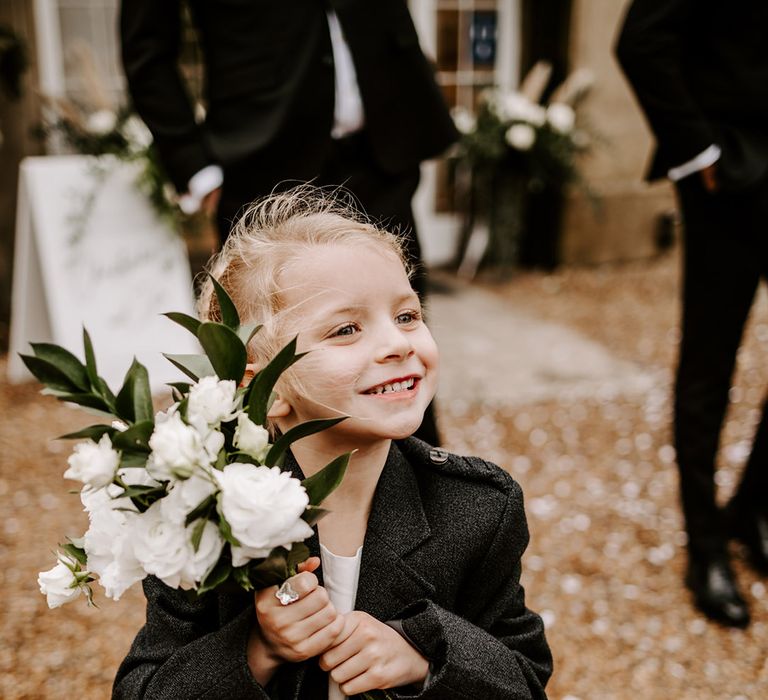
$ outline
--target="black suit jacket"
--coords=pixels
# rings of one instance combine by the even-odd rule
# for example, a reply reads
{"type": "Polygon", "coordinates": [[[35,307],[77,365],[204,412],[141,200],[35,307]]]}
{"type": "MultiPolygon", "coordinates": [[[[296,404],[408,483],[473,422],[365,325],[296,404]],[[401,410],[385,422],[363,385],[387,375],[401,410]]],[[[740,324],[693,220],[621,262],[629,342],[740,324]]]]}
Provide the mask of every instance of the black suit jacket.
{"type": "Polygon", "coordinates": [[[665,176],[668,169],[687,162],[715,142],[724,151],[718,168],[724,187],[736,189],[747,187],[764,177],[768,169],[768,4],[762,0],[634,0],[627,13],[617,44],[617,55],[656,136],[658,145],[649,174],[651,179],[665,176]]]}
{"type": "MultiPolygon", "coordinates": [[[[427,700],[541,698],[553,664],[540,617],[526,608],[520,580],[520,559],[528,541],[521,489],[503,470],[482,460],[448,455],[445,462],[430,457],[430,447],[413,437],[392,447],[374,497],[363,549],[356,607],[383,621],[401,619],[405,633],[431,662],[433,679],[421,692],[407,695],[427,700]]],[[[168,700],[195,698],[231,700],[270,697],[251,675],[246,662],[246,645],[254,614],[252,594],[211,594],[196,602],[150,577],[144,585],[148,601],[147,620],[117,674],[112,698],[149,698],[168,700]]],[[[328,681],[313,659],[305,663],[283,665],[274,680],[280,697],[302,700],[326,698],[328,681]]],[[[319,543],[314,536],[309,543],[312,554],[319,556],[319,543]]],[[[295,462],[288,460],[295,477],[304,477],[295,462]]]]}
{"type": "Polygon", "coordinates": [[[334,68],[325,8],[334,7],[352,53],[363,101],[368,135],[377,164],[389,173],[401,172],[444,150],[456,137],[455,129],[429,64],[423,54],[405,0],[289,0],[188,0],[203,52],[208,110],[204,123],[198,125],[177,67],[180,39],[180,0],[122,0],[120,24],[123,63],[134,106],[152,132],[163,163],[178,190],[185,191],[190,176],[212,162],[226,165],[268,149],[278,157],[300,158],[305,173],[316,173],[329,145],[334,103],[334,68]]]}

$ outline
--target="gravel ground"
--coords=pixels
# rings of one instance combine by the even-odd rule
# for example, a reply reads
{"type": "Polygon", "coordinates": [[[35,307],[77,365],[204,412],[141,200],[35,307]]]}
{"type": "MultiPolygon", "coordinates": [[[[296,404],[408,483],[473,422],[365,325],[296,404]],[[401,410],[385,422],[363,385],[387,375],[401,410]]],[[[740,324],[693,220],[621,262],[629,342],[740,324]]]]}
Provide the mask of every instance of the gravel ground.
{"type": "MultiPolygon", "coordinates": [[[[586,399],[542,402],[507,408],[452,401],[440,414],[449,449],[482,455],[506,467],[524,486],[532,540],[523,564],[529,605],[544,615],[557,668],[548,690],[553,699],[634,698],[759,699],[768,697],[768,594],[765,584],[736,556],[736,572],[752,608],[754,622],[746,632],[721,629],[695,613],[680,582],[685,563],[684,540],[676,498],[676,476],[670,439],[670,390],[677,338],[677,258],[673,254],[657,261],[585,270],[521,274],[503,285],[485,285],[516,306],[547,320],[564,323],[608,347],[616,356],[639,364],[655,378],[650,392],[623,398],[607,387],[586,399]]],[[[12,387],[0,382],[0,500],[4,515],[0,528],[0,582],[6,586],[5,604],[0,609],[0,698],[107,698],[114,673],[144,617],[144,604],[139,591],[128,592],[118,604],[97,595],[98,610],[80,603],[49,612],[36,586],[36,573],[52,566],[52,548],[66,534],[79,534],[86,524],[76,496],[67,494],[62,476],[69,446],[49,439],[92,422],[88,416],[38,394],[33,386],[12,387]]],[[[750,322],[733,389],[718,478],[723,499],[731,491],[746,453],[768,379],[768,300],[761,296],[750,322]]]]}

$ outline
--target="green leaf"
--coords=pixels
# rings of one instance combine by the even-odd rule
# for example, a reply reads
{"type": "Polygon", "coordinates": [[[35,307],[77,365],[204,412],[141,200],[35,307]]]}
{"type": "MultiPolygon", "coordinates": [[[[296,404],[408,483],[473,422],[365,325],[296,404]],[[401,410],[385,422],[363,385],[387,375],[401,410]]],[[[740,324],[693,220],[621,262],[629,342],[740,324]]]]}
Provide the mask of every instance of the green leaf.
{"type": "Polygon", "coordinates": [[[334,459],[322,469],[310,477],[306,478],[302,483],[308,494],[310,505],[316,506],[321,504],[324,499],[338,487],[343,478],[350,458],[352,453],[347,453],[334,459]]]}
{"type": "Polygon", "coordinates": [[[119,468],[145,468],[146,466],[148,456],[146,452],[139,452],[141,453],[124,451],[121,454],[121,459],[119,468]]]}
{"type": "Polygon", "coordinates": [[[221,504],[220,493],[217,499],[216,509],[219,516],[219,529],[223,538],[233,546],[240,546],[240,542],[233,535],[229,524],[224,516],[221,504]]]}
{"type": "Polygon", "coordinates": [[[83,328],[83,339],[86,362],[86,370],[92,387],[95,388],[98,386],[98,378],[95,356],[92,343],[90,336],[85,328],[83,328]]]}
{"type": "Polygon", "coordinates": [[[288,565],[288,551],[282,547],[276,547],[267,557],[257,564],[249,566],[249,579],[257,589],[280,584],[286,580],[289,576],[288,565]]]}
{"type": "Polygon", "coordinates": [[[134,424],[124,431],[118,431],[112,438],[113,445],[116,449],[150,453],[149,441],[154,428],[154,422],[151,420],[145,420],[134,424]]]}
{"type": "Polygon", "coordinates": [[[242,380],[247,362],[247,355],[245,347],[235,331],[223,324],[207,322],[202,323],[198,331],[198,339],[206,353],[217,376],[222,380],[234,380],[237,384],[242,380]]]}
{"type": "Polygon", "coordinates": [[[250,580],[248,570],[249,566],[245,565],[246,566],[237,567],[232,569],[232,576],[239,586],[246,591],[253,591],[254,587],[250,580]]]}
{"type": "Polygon", "coordinates": [[[98,442],[104,434],[109,435],[111,440],[113,434],[119,432],[111,426],[99,424],[101,425],[93,425],[78,431],[59,436],[57,439],[91,439],[95,442],[98,442]]]}
{"type": "Polygon", "coordinates": [[[139,511],[143,513],[154,503],[166,495],[166,491],[163,486],[135,485],[131,485],[125,487],[121,496],[130,498],[139,511]]]}
{"type": "Polygon", "coordinates": [[[203,533],[208,520],[203,518],[199,519],[194,528],[191,537],[191,543],[195,552],[198,551],[203,533]]]}
{"type": "Polygon", "coordinates": [[[205,376],[212,376],[216,374],[210,361],[206,355],[194,354],[162,354],[167,359],[185,374],[196,381],[205,376]]]}
{"type": "Polygon", "coordinates": [[[249,390],[246,397],[248,417],[254,422],[261,425],[266,425],[268,405],[272,391],[280,375],[293,364],[303,357],[306,353],[296,354],[297,337],[294,337],[254,378],[249,385],[249,390]]]}
{"type": "Polygon", "coordinates": [[[85,567],[87,564],[87,557],[84,549],[75,545],[75,544],[71,542],[69,543],[59,545],[60,549],[64,551],[68,555],[82,566],[85,567]]]}
{"type": "Polygon", "coordinates": [[[313,526],[321,519],[327,515],[330,511],[321,507],[309,505],[301,517],[308,525],[313,526]]]}
{"type": "Polygon", "coordinates": [[[20,357],[28,369],[37,379],[42,384],[55,391],[70,393],[78,392],[79,388],[71,382],[68,376],[60,369],[52,363],[34,356],[19,354],[20,357]]]}
{"type": "Polygon", "coordinates": [[[298,565],[306,561],[310,556],[310,551],[307,545],[302,542],[297,542],[292,545],[287,557],[287,567],[289,576],[293,576],[297,573],[298,565]]]}
{"type": "Polygon", "coordinates": [[[240,325],[240,319],[236,308],[229,295],[216,279],[209,272],[209,276],[213,284],[219,305],[221,314],[221,322],[235,332],[240,325]]]}
{"type": "Polygon", "coordinates": [[[265,461],[266,466],[271,467],[275,465],[282,455],[290,446],[293,442],[313,434],[320,432],[337,424],[346,419],[346,417],[328,419],[316,419],[305,422],[293,427],[275,441],[266,456],[265,461]]]}
{"type": "Polygon", "coordinates": [[[174,382],[166,384],[171,387],[174,400],[179,401],[183,400],[184,395],[188,394],[191,387],[191,384],[187,382],[174,382]]]}
{"type": "Polygon", "coordinates": [[[105,402],[103,398],[92,393],[57,393],[56,396],[59,400],[76,404],[86,408],[90,408],[100,412],[111,416],[113,415],[112,408],[105,402]]]}
{"type": "Polygon", "coordinates": [[[187,314],[179,312],[168,312],[163,314],[165,316],[186,329],[191,333],[196,336],[200,324],[200,320],[187,314]]]}
{"type": "Polygon", "coordinates": [[[214,589],[225,582],[229,576],[232,570],[231,561],[223,555],[219,560],[206,575],[197,590],[198,596],[214,589]]]}
{"type": "Polygon", "coordinates": [[[187,514],[185,521],[185,527],[189,526],[191,523],[200,518],[207,519],[215,508],[216,502],[216,497],[212,494],[199,503],[194,509],[187,514]]]}
{"type": "Polygon", "coordinates": [[[93,390],[104,399],[106,404],[109,406],[111,411],[114,412],[115,408],[116,397],[102,378],[98,376],[97,381],[97,386],[93,390]]]}
{"type": "Polygon", "coordinates": [[[44,343],[30,343],[36,357],[49,363],[57,367],[58,370],[67,377],[73,386],[82,391],[87,391],[90,387],[88,375],[86,369],[80,360],[73,354],[59,345],[44,343]]]}
{"type": "Polygon", "coordinates": [[[148,373],[145,367],[134,358],[133,362],[127,372],[122,386],[115,400],[115,406],[119,416],[131,422],[152,420],[154,415],[148,373]]]}
{"type": "Polygon", "coordinates": [[[262,328],[262,324],[246,324],[238,327],[237,334],[240,339],[246,346],[255,334],[262,328]]]}

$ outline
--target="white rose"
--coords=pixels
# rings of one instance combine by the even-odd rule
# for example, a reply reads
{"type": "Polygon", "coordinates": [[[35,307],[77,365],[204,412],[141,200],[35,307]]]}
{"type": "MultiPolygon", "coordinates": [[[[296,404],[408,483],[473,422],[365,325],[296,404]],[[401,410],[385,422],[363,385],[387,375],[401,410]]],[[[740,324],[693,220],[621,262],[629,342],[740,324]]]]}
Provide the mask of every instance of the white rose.
{"type": "Polygon", "coordinates": [[[104,487],[113,480],[120,461],[120,454],[113,449],[109,436],[105,434],[101,438],[99,443],[89,440],[76,444],[73,453],[68,459],[69,468],[64,473],[65,478],[80,481],[96,489],[104,487]]]}
{"type": "Polygon", "coordinates": [[[198,466],[210,463],[211,458],[203,439],[199,432],[192,426],[185,424],[178,413],[174,413],[156,425],[149,442],[152,453],[147,463],[147,470],[153,478],[163,481],[175,478],[183,479],[190,477],[198,466]]]}
{"type": "Polygon", "coordinates": [[[86,129],[93,134],[100,135],[105,135],[111,132],[115,129],[117,121],[116,114],[110,110],[102,109],[93,113],[87,118],[86,125],[86,129]]]}
{"type": "Polygon", "coordinates": [[[116,509],[103,508],[90,514],[90,526],[84,537],[84,544],[89,570],[98,575],[100,584],[109,598],[116,600],[131,586],[144,578],[147,574],[133,552],[133,530],[137,523],[140,514],[129,513],[116,509]]]}
{"type": "Polygon", "coordinates": [[[194,475],[187,480],[174,482],[172,487],[167,496],[160,500],[160,506],[164,517],[170,521],[183,524],[188,514],[204,500],[218,490],[218,484],[211,479],[204,476],[194,475]]]}
{"type": "Polygon", "coordinates": [[[215,564],[219,557],[224,544],[216,526],[209,522],[205,526],[198,551],[195,552],[191,540],[194,524],[187,528],[181,523],[168,520],[162,510],[162,499],[152,505],[147,511],[137,518],[138,523],[133,538],[133,551],[146,572],[156,576],[170,587],[187,589],[194,588],[208,570],[215,564]]]}
{"type": "Polygon", "coordinates": [[[232,547],[233,566],[239,566],[251,559],[267,556],[273,548],[280,546],[288,548],[295,542],[303,541],[312,535],[312,529],[301,517],[310,501],[301,482],[276,467],[271,468],[243,463],[232,463],[216,474],[222,490],[220,497],[221,510],[230,527],[235,538],[241,543],[242,547],[232,547]]]}
{"type": "Polygon", "coordinates": [[[73,572],[75,564],[61,553],[57,556],[59,560],[53,568],[38,575],[38,583],[41,593],[46,595],[48,607],[52,609],[72,601],[79,596],[82,590],[73,572]]]}
{"type": "Polygon", "coordinates": [[[222,421],[228,421],[234,419],[236,383],[231,380],[219,380],[214,376],[206,376],[191,386],[188,397],[187,417],[190,423],[196,425],[200,423],[210,426],[218,425],[222,421]]]}
{"type": "Polygon", "coordinates": [[[552,128],[556,131],[563,134],[567,134],[571,132],[575,125],[575,113],[572,107],[568,104],[555,102],[547,107],[547,119],[552,128]]]}
{"type": "Polygon", "coordinates": [[[259,462],[263,462],[270,447],[269,440],[269,432],[262,426],[251,421],[246,413],[243,412],[238,415],[238,421],[233,440],[235,446],[240,450],[248,454],[259,462]]]}
{"type": "Polygon", "coordinates": [[[536,139],[536,132],[529,124],[515,124],[508,129],[505,136],[507,143],[513,148],[520,151],[527,151],[532,147],[536,139]]]}
{"type": "Polygon", "coordinates": [[[218,561],[225,543],[216,524],[208,521],[204,527],[197,552],[195,552],[190,539],[195,524],[190,525],[187,529],[190,555],[187,559],[187,563],[182,573],[181,588],[196,588],[208,572],[218,561]]]}
{"type": "Polygon", "coordinates": [[[172,588],[178,588],[181,582],[181,575],[189,557],[188,537],[183,524],[167,520],[162,513],[161,501],[156,502],[142,514],[138,516],[133,538],[134,553],[146,572],[155,575],[172,588]]]}
{"type": "Polygon", "coordinates": [[[475,131],[476,127],[476,119],[466,108],[460,107],[455,107],[451,112],[455,126],[460,133],[465,134],[469,134],[475,131]]]}

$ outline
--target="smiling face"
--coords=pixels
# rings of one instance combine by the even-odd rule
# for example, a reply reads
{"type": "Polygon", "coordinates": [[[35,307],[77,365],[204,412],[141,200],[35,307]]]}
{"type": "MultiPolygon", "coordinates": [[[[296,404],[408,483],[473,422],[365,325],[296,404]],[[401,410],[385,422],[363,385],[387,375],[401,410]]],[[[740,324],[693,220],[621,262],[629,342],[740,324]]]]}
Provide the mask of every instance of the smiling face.
{"type": "Polygon", "coordinates": [[[291,410],[277,422],[283,430],[308,419],[348,415],[348,419],[331,429],[315,436],[319,440],[342,440],[350,446],[365,447],[379,440],[404,438],[412,434],[420,424],[425,410],[435,393],[437,381],[438,355],[435,343],[422,319],[420,303],[409,282],[402,264],[395,254],[376,244],[358,243],[351,245],[336,244],[316,247],[286,268],[280,278],[287,315],[287,330],[299,334],[299,351],[311,351],[292,368],[292,380],[282,386],[281,397],[291,410]]]}

